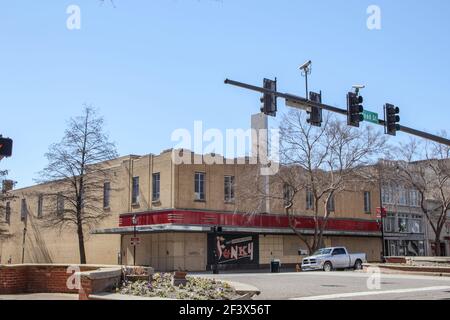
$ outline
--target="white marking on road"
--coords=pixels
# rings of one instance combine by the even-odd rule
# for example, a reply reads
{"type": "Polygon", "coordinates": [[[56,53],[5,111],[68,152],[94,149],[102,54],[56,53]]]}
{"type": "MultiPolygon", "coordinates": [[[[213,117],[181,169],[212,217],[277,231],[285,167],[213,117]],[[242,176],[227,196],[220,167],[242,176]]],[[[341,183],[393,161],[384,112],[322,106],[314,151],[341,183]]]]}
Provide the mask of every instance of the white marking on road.
{"type": "MultiPolygon", "coordinates": [[[[289,273],[223,273],[219,275],[214,275],[202,273],[192,274],[196,276],[219,278],[220,277],[243,277],[247,278],[252,277],[284,277],[288,276],[307,277],[344,277],[367,278],[372,275],[364,272],[302,272],[298,273],[293,272],[289,273]]],[[[450,281],[450,277],[446,276],[423,275],[399,274],[384,274],[383,272],[381,276],[383,280],[388,279],[420,280],[432,280],[443,281],[447,282],[450,281]]]]}
{"type": "Polygon", "coordinates": [[[435,291],[446,290],[450,289],[450,286],[435,286],[433,287],[416,288],[408,289],[400,289],[380,291],[353,292],[351,293],[340,293],[327,295],[315,296],[296,298],[290,300],[327,300],[343,298],[348,298],[364,296],[381,295],[386,294],[409,293],[416,292],[435,291]]]}

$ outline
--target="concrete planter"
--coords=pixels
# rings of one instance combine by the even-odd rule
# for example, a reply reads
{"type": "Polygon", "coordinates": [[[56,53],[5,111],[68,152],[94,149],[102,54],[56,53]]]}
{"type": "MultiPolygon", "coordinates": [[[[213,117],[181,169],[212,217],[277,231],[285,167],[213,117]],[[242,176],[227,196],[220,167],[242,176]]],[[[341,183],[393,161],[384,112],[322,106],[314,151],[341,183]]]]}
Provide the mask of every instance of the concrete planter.
{"type": "MultiPolygon", "coordinates": [[[[178,299],[173,299],[153,297],[145,297],[129,295],[107,292],[101,292],[103,293],[98,293],[94,295],[90,295],[89,298],[91,300],[176,300],[178,299]]],[[[249,285],[236,282],[226,282],[234,288],[239,296],[231,301],[237,301],[252,300],[253,297],[260,294],[260,290],[257,288],[249,285]]]]}

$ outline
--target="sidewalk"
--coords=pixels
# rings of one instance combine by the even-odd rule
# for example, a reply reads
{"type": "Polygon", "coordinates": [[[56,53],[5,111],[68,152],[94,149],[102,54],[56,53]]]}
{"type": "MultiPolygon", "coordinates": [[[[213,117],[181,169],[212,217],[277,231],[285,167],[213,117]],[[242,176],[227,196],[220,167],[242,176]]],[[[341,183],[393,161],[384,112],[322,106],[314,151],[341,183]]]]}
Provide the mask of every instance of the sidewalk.
{"type": "Polygon", "coordinates": [[[0,295],[0,300],[78,300],[78,294],[70,294],[48,293],[36,293],[34,294],[27,294],[5,295],[0,295]]]}
{"type": "MultiPolygon", "coordinates": [[[[219,274],[267,274],[271,273],[269,269],[248,269],[244,270],[219,270],[219,274]]],[[[213,271],[199,271],[197,272],[188,272],[188,275],[213,275],[213,271]]],[[[295,269],[291,268],[281,268],[280,272],[278,273],[296,273],[295,269]]]]}

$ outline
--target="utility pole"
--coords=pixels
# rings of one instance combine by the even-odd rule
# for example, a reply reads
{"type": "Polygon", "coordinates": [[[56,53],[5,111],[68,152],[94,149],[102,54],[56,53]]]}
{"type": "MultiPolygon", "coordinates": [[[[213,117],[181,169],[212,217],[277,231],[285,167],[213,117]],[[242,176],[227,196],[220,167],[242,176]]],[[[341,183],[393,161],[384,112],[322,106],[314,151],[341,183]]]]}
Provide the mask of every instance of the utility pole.
{"type": "Polygon", "coordinates": [[[384,220],[385,210],[383,206],[383,198],[382,194],[383,190],[382,175],[382,167],[381,163],[379,163],[378,168],[378,173],[379,189],[379,193],[380,213],[380,220],[382,236],[382,261],[383,263],[386,256],[385,232],[384,229],[384,220]]]}
{"type": "Polygon", "coordinates": [[[137,246],[136,240],[136,236],[137,220],[136,214],[134,214],[132,218],[133,230],[134,237],[133,242],[133,265],[136,266],[136,244],[137,246]]]}

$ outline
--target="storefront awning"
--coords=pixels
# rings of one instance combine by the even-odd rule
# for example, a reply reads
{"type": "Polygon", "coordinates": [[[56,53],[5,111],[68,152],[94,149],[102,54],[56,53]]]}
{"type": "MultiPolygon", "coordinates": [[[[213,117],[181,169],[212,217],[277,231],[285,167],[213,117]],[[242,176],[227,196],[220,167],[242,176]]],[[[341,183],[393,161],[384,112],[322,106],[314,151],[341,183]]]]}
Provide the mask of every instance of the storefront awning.
{"type": "MultiPolygon", "coordinates": [[[[209,233],[213,231],[211,226],[188,225],[175,224],[160,224],[158,225],[136,226],[136,233],[142,234],[149,233],[176,232],[209,233]]],[[[259,234],[280,234],[289,235],[294,234],[293,230],[289,228],[260,228],[250,227],[228,226],[222,226],[222,233],[236,233],[259,234]]],[[[381,237],[381,232],[353,231],[331,230],[326,230],[323,234],[330,236],[356,236],[377,237],[381,237]]],[[[119,228],[98,229],[91,232],[93,234],[134,234],[134,227],[117,227],[119,228]]],[[[305,235],[312,235],[315,230],[307,229],[298,229],[298,231],[305,235]]]]}

